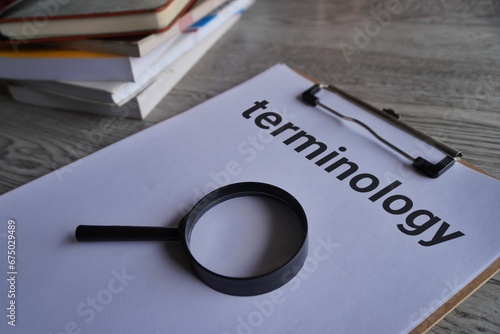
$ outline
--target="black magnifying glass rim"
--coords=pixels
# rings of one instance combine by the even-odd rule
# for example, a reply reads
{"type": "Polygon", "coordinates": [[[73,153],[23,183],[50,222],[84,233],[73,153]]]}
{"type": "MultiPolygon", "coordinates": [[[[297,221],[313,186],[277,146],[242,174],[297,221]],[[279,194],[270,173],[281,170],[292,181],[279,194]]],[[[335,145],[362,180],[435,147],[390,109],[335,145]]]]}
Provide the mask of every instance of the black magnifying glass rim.
{"type": "Polygon", "coordinates": [[[237,296],[253,296],[270,292],[282,286],[291,280],[300,270],[304,264],[308,253],[308,224],[306,215],[301,205],[291,194],[280,188],[270,184],[258,182],[244,182],[230,184],[219,188],[211,192],[200,200],[181,220],[178,227],[180,238],[193,270],[204,283],[213,289],[222,293],[237,296]],[[197,261],[191,252],[190,245],[191,233],[198,220],[211,208],[227,200],[245,196],[259,196],[276,200],[283,204],[293,211],[299,219],[302,229],[302,237],[301,244],[291,258],[280,266],[262,274],[245,277],[234,277],[222,275],[210,270],[197,261]]]}

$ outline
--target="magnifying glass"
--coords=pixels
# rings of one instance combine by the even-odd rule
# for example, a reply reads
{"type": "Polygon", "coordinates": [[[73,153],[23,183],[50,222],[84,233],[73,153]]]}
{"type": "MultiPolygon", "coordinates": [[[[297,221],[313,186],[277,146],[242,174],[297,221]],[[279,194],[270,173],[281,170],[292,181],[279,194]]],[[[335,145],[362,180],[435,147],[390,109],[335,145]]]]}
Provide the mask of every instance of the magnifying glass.
{"type": "Polygon", "coordinates": [[[88,241],[180,241],[192,267],[199,278],[208,286],[222,293],[238,296],[251,296],[270,292],[282,286],[292,279],[301,269],[306,259],[308,251],[308,227],[307,218],[301,205],[292,195],[280,188],[270,184],[255,182],[244,182],[232,184],[216,189],[201,199],[181,220],[177,228],[141,226],[113,226],[79,225],[76,229],[75,234],[76,240],[81,242],[88,241]],[[268,198],[275,201],[286,208],[291,214],[288,228],[299,230],[298,239],[294,247],[287,256],[284,261],[262,272],[248,275],[234,275],[218,272],[203,264],[199,257],[194,256],[197,246],[192,242],[196,239],[194,231],[197,225],[208,211],[222,203],[240,197],[268,198]]]}

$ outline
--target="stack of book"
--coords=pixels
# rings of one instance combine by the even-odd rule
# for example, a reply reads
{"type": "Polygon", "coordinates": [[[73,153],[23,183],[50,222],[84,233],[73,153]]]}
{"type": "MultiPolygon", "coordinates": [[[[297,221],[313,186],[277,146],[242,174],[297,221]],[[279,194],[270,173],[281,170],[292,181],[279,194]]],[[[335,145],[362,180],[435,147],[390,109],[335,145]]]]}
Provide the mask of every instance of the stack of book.
{"type": "Polygon", "coordinates": [[[63,0],[10,0],[0,4],[0,33],[3,38],[0,44],[0,78],[7,83],[10,94],[16,101],[42,106],[134,118],[144,118],[233,24],[237,21],[243,12],[252,5],[255,0],[206,0],[197,2],[193,0],[63,0]]]}

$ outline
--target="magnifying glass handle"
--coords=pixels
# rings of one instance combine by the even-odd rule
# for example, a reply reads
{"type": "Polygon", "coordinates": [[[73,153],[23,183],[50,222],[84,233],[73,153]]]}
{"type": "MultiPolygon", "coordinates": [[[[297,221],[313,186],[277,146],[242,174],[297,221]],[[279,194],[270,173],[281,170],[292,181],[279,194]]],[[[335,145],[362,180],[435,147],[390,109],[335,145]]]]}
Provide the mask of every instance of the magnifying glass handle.
{"type": "Polygon", "coordinates": [[[177,228],[156,227],[140,226],[107,226],[85,225],[79,225],[76,229],[75,234],[76,240],[81,242],[90,241],[179,241],[180,239],[177,228]]]}

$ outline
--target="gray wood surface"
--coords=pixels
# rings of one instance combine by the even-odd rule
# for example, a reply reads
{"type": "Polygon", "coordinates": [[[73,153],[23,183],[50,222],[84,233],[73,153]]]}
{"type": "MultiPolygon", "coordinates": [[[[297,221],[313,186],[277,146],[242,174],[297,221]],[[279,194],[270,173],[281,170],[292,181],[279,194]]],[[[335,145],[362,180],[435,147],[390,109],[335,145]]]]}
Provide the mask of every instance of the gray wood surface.
{"type": "MultiPolygon", "coordinates": [[[[145,121],[129,120],[22,105],[12,101],[4,90],[0,89],[0,194],[6,192],[198,104],[248,79],[276,63],[282,62],[327,83],[332,83],[380,108],[394,108],[412,125],[463,151],[466,160],[500,179],[500,15],[500,1],[462,1],[454,0],[396,1],[259,0],[230,32],[226,34],[170,94],[160,104],[145,121]],[[394,8],[390,18],[386,15],[380,25],[372,12],[386,11],[390,3],[401,4],[402,8],[394,8]]],[[[462,304],[431,329],[430,333],[500,333],[500,274],[497,274],[462,304]]]]}

